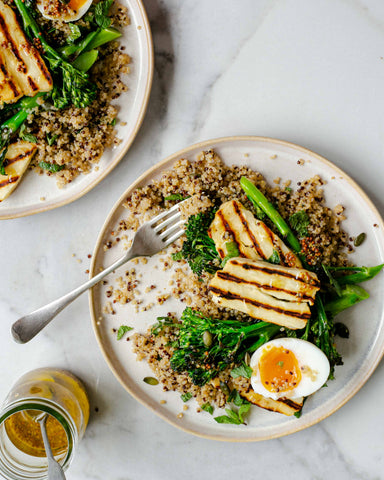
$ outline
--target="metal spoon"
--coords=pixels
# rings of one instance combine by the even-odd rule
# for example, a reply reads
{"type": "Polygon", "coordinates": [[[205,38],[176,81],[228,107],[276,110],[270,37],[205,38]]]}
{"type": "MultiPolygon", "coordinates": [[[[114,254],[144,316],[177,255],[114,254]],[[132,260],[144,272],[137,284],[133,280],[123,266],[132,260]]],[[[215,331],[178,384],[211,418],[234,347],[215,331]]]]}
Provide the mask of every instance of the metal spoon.
{"type": "Polygon", "coordinates": [[[61,466],[55,459],[52,453],[51,447],[48,438],[46,428],[46,420],[49,414],[44,414],[40,418],[36,418],[40,426],[47,458],[48,462],[48,480],[65,480],[65,476],[63,470],[61,466]]]}

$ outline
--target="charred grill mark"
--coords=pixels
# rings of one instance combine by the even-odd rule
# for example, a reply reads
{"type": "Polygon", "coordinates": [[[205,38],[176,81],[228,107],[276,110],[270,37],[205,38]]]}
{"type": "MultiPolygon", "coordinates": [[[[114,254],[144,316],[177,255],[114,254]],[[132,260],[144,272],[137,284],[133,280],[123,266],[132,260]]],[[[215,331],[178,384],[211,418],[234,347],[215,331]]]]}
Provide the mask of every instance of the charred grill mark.
{"type": "Polygon", "coordinates": [[[226,232],[230,233],[232,237],[238,248],[241,257],[245,257],[244,253],[241,250],[241,246],[239,242],[236,237],[235,233],[231,228],[224,215],[222,211],[218,210],[216,214],[220,220],[226,232]]]}
{"type": "Polygon", "coordinates": [[[237,202],[233,202],[233,205],[236,213],[239,217],[241,220],[243,226],[250,238],[252,242],[254,247],[261,258],[265,258],[265,256],[257,240],[250,229],[247,221],[244,217],[241,212],[241,210],[237,202]]]}
{"type": "Polygon", "coordinates": [[[253,281],[245,280],[236,276],[223,271],[218,271],[216,275],[221,279],[234,282],[235,283],[240,283],[252,285],[267,290],[278,292],[284,292],[291,295],[296,297],[301,300],[303,299],[307,301],[313,305],[313,298],[308,295],[295,292],[285,289],[276,287],[269,285],[253,281]]]}
{"type": "Polygon", "coordinates": [[[294,402],[294,401],[290,399],[283,397],[285,398],[280,398],[279,401],[285,404],[291,408],[298,411],[301,409],[302,405],[302,404],[294,402]]]}
{"type": "Polygon", "coordinates": [[[225,257],[225,255],[224,251],[220,248],[218,248],[218,252],[220,257],[223,258],[225,257]]]}
{"type": "MultiPolygon", "coordinates": [[[[12,93],[14,97],[18,97],[20,95],[20,91],[19,90],[11,78],[9,78],[9,73],[6,68],[6,66],[2,63],[1,58],[1,54],[0,57],[0,69],[5,79],[5,85],[9,85],[8,86],[12,91],[12,93]]],[[[1,87],[3,87],[3,85],[0,86],[1,87]]]]}
{"type": "Polygon", "coordinates": [[[267,310],[271,310],[284,315],[296,318],[304,319],[308,320],[310,317],[310,313],[303,313],[286,310],[282,308],[269,305],[252,299],[246,298],[240,295],[226,291],[216,287],[209,286],[209,290],[223,298],[230,300],[239,300],[257,307],[263,308],[267,310]]]}
{"type": "Polygon", "coordinates": [[[299,282],[303,283],[307,285],[315,286],[319,286],[319,281],[312,277],[308,275],[309,282],[306,282],[304,279],[295,277],[295,274],[283,271],[276,269],[265,267],[261,267],[256,265],[239,263],[234,259],[231,261],[233,265],[238,266],[246,270],[252,270],[259,271],[270,274],[276,274],[290,278],[292,278],[299,282]]]}
{"type": "Polygon", "coordinates": [[[30,76],[27,76],[27,80],[30,87],[31,87],[32,91],[36,92],[38,89],[38,87],[30,76]]]}
{"type": "Polygon", "coordinates": [[[2,188],[8,186],[10,184],[17,182],[19,180],[20,176],[16,175],[17,176],[9,177],[1,182],[0,180],[0,188],[2,188]]]}
{"type": "Polygon", "coordinates": [[[31,53],[35,60],[38,65],[40,71],[46,80],[51,84],[52,84],[52,78],[45,64],[42,60],[36,49],[33,47],[31,47],[31,53]]]}
{"type": "Polygon", "coordinates": [[[36,150],[36,147],[33,147],[32,149],[22,153],[12,158],[6,158],[4,162],[4,167],[6,167],[16,162],[21,160],[30,155],[36,150]]]}
{"type": "Polygon", "coordinates": [[[17,60],[19,63],[24,64],[23,60],[20,56],[17,46],[14,42],[9,32],[7,24],[2,14],[0,12],[0,29],[1,29],[10,49],[17,60]]]}

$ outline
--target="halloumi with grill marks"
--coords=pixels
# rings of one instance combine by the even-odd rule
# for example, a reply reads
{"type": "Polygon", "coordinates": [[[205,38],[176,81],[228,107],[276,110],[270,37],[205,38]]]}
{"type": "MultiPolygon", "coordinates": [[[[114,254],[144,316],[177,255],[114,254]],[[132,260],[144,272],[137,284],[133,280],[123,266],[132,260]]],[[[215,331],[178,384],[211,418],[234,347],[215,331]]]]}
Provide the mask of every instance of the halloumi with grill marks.
{"type": "Polygon", "coordinates": [[[253,391],[252,387],[245,391],[240,389],[239,390],[240,395],[245,398],[250,402],[262,408],[267,410],[277,412],[289,416],[293,415],[301,410],[304,402],[304,397],[293,399],[282,398],[278,400],[274,400],[270,398],[265,397],[253,391]]]}
{"type": "Polygon", "coordinates": [[[263,293],[259,287],[251,283],[246,282],[239,283],[231,278],[221,278],[217,271],[208,288],[212,295],[213,301],[218,305],[243,312],[254,318],[286,327],[292,329],[299,329],[304,328],[311,314],[308,303],[304,302],[298,302],[280,300],[268,294],[263,293]]]}
{"type": "Polygon", "coordinates": [[[250,284],[260,289],[264,293],[279,299],[296,302],[306,302],[310,305],[313,305],[316,294],[320,288],[320,283],[316,274],[303,269],[284,267],[280,265],[276,265],[263,261],[252,260],[236,257],[227,261],[224,268],[216,273],[218,279],[225,279],[232,281],[241,285],[250,284]]]}
{"type": "Polygon", "coordinates": [[[15,102],[24,95],[33,96],[40,92],[47,92],[51,90],[53,85],[51,76],[44,62],[36,48],[29,42],[20,26],[15,14],[11,7],[7,6],[0,0],[0,103],[11,103],[15,102]]]}
{"type": "Polygon", "coordinates": [[[4,165],[6,174],[5,176],[0,174],[0,202],[7,198],[15,189],[19,183],[31,160],[37,149],[36,144],[24,141],[20,141],[9,145],[5,158],[4,165]]]}
{"type": "Polygon", "coordinates": [[[281,264],[285,266],[302,268],[301,260],[288,248],[280,238],[276,235],[261,221],[255,218],[253,214],[244,207],[237,199],[223,203],[216,213],[214,219],[209,228],[208,233],[214,242],[217,250],[221,258],[225,258],[227,254],[226,243],[231,242],[235,242],[239,251],[239,256],[256,260],[259,259],[267,260],[273,255],[276,250],[279,255],[281,264]]]}

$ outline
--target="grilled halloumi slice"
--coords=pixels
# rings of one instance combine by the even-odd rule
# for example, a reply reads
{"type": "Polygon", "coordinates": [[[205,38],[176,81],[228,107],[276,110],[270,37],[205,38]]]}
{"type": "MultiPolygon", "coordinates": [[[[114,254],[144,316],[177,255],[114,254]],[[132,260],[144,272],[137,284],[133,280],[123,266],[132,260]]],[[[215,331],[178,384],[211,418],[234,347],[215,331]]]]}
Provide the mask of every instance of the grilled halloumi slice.
{"type": "Polygon", "coordinates": [[[221,258],[225,258],[228,253],[226,249],[226,244],[230,242],[235,242],[239,251],[239,256],[256,260],[259,259],[267,260],[273,256],[274,252],[278,252],[280,259],[280,263],[285,266],[302,268],[302,264],[298,257],[288,248],[280,238],[276,235],[261,221],[255,218],[251,212],[246,209],[237,199],[224,203],[217,212],[211,225],[208,231],[209,236],[211,237],[221,258]]]}
{"type": "Polygon", "coordinates": [[[226,279],[242,285],[250,284],[258,288],[264,293],[272,296],[278,299],[296,302],[306,302],[310,305],[313,305],[316,294],[320,288],[320,284],[316,274],[303,269],[284,267],[280,265],[276,265],[263,261],[251,260],[237,257],[227,261],[224,269],[217,272],[218,279],[226,279]]]}
{"type": "Polygon", "coordinates": [[[304,401],[304,397],[293,399],[282,398],[278,400],[274,400],[270,398],[265,397],[257,393],[250,387],[248,391],[243,391],[239,390],[240,395],[245,398],[250,402],[262,408],[272,411],[284,414],[284,415],[291,416],[300,411],[303,405],[304,401]]]}
{"type": "Polygon", "coordinates": [[[5,176],[0,174],[0,202],[7,198],[12,193],[19,183],[31,160],[37,149],[36,144],[24,141],[20,141],[9,145],[5,158],[5,162],[4,163],[6,175],[5,176]]]}
{"type": "Polygon", "coordinates": [[[217,272],[209,284],[209,290],[215,303],[224,307],[241,311],[254,318],[286,327],[292,329],[299,329],[304,328],[311,314],[309,304],[313,302],[314,297],[319,288],[316,275],[301,269],[293,269],[271,264],[267,262],[250,260],[237,257],[227,261],[224,269],[217,272]]]}
{"type": "Polygon", "coordinates": [[[47,92],[51,90],[53,85],[51,76],[44,62],[36,48],[29,42],[20,26],[15,14],[11,7],[7,6],[0,0],[0,103],[11,103],[15,102],[24,95],[33,96],[40,92],[47,92]]]}

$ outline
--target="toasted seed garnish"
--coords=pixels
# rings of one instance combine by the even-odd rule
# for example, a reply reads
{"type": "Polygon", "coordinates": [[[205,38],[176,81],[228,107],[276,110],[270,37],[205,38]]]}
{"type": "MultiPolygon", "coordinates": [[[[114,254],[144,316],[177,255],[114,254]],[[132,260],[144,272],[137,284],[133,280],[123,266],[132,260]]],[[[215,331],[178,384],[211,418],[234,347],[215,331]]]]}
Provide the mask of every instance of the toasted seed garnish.
{"type": "Polygon", "coordinates": [[[230,394],[230,390],[227,384],[222,381],[220,381],[220,387],[222,391],[225,395],[229,395],[230,394]]]}
{"type": "Polygon", "coordinates": [[[203,342],[206,347],[210,347],[212,345],[212,341],[213,341],[212,335],[209,331],[205,331],[203,335],[203,342]]]}
{"type": "Polygon", "coordinates": [[[357,247],[361,245],[364,241],[366,237],[366,234],[363,232],[362,232],[355,238],[354,242],[354,246],[357,247]]]}
{"type": "Polygon", "coordinates": [[[159,382],[156,378],[152,377],[146,377],[142,380],[146,383],[150,385],[158,385],[159,383],[159,382]]]}

